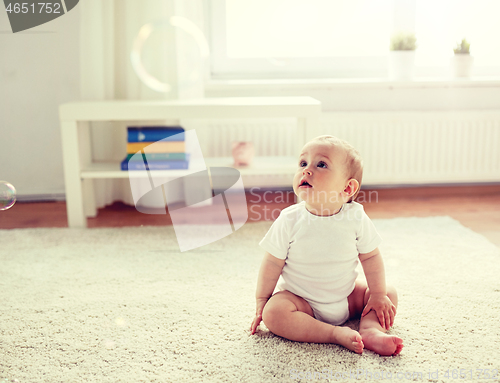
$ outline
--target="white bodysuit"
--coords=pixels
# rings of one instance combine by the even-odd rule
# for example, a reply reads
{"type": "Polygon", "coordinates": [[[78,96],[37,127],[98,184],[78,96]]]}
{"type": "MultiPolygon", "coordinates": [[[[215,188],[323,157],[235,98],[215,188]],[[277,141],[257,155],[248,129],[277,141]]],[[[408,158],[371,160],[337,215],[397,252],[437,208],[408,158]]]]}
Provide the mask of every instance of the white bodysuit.
{"type": "Polygon", "coordinates": [[[357,275],[358,255],[362,253],[369,253],[379,246],[381,239],[372,222],[365,213],[362,205],[354,202],[344,204],[339,212],[332,216],[323,217],[314,215],[307,211],[304,201],[283,210],[260,243],[261,247],[275,257],[286,260],[276,288],[289,291],[303,298],[310,304],[316,319],[336,325],[344,323],[349,317],[347,298],[354,288],[357,275]]]}

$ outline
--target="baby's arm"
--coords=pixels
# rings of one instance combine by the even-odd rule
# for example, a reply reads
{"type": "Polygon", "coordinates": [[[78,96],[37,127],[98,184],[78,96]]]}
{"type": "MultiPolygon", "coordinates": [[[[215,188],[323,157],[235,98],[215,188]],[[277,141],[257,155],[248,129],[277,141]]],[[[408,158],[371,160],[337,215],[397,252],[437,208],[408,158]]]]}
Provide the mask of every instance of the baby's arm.
{"type": "Polygon", "coordinates": [[[271,297],[282,270],[285,264],[285,260],[280,259],[273,256],[270,253],[266,252],[261,265],[258,278],[256,293],[256,314],[250,329],[252,335],[254,334],[262,319],[262,313],[265,305],[269,299],[271,297]]]}
{"type": "Polygon", "coordinates": [[[370,296],[361,316],[364,316],[372,309],[376,312],[377,316],[382,327],[388,329],[393,325],[396,312],[396,308],[387,295],[386,286],[384,266],[382,257],[377,247],[376,249],[369,253],[359,254],[359,258],[361,262],[367,281],[370,292],[370,296]]]}

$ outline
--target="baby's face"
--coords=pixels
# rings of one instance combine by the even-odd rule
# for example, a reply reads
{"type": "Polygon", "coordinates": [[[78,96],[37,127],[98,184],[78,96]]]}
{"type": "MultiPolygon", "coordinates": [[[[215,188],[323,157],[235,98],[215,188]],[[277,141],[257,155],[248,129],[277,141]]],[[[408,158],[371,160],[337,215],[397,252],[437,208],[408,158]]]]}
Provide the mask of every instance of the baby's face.
{"type": "Polygon", "coordinates": [[[318,141],[312,141],[305,145],[299,157],[298,166],[293,183],[293,188],[296,195],[306,202],[306,206],[322,209],[336,208],[340,206],[345,202],[343,192],[348,181],[345,172],[345,163],[346,155],[342,148],[336,147],[330,143],[318,141]]]}

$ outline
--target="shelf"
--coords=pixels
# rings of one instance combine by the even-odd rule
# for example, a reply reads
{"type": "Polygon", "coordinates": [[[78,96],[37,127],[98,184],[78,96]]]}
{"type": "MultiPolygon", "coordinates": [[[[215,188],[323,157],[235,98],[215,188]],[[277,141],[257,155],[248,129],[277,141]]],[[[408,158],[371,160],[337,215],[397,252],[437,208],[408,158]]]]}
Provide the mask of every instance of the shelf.
{"type": "Polygon", "coordinates": [[[144,119],[153,120],[169,119],[212,118],[216,119],[223,118],[277,118],[290,117],[305,118],[318,116],[321,110],[321,103],[316,99],[309,97],[233,97],[229,98],[210,98],[187,100],[163,101],[143,101],[115,100],[92,102],[77,102],[60,105],[60,121],[107,121],[140,120],[144,119]]]}
{"type": "MultiPolygon", "coordinates": [[[[212,98],[166,101],[126,100],[93,101],[73,102],[60,105],[59,112],[60,118],[68,220],[69,227],[87,227],[86,216],[96,216],[97,210],[92,179],[122,179],[131,177],[182,177],[206,168],[204,162],[201,167],[192,159],[191,170],[168,170],[144,172],[138,171],[121,171],[119,159],[113,162],[92,162],[92,141],[89,121],[149,121],[171,119],[181,120],[202,119],[263,118],[297,118],[297,125],[294,134],[298,152],[319,125],[319,118],[321,111],[321,103],[312,97],[233,97],[231,98],[212,98]]],[[[275,183],[289,183],[288,176],[295,174],[297,159],[290,157],[256,157],[251,166],[237,168],[244,179],[249,176],[247,185],[268,185],[270,180],[275,183]]],[[[232,167],[234,161],[229,157],[223,158],[205,158],[206,167],[232,167]]]]}
{"type": "MultiPolygon", "coordinates": [[[[297,167],[296,163],[297,159],[294,157],[279,156],[281,157],[255,157],[251,165],[246,167],[236,167],[240,172],[242,176],[273,175],[294,174],[297,167]]],[[[140,178],[148,177],[147,173],[142,171],[121,171],[119,162],[96,162],[84,167],[83,167],[80,174],[82,179],[111,178],[130,178],[130,175],[140,178]]],[[[207,167],[233,167],[233,161],[231,157],[214,157],[205,159],[207,167]]],[[[181,177],[191,173],[189,170],[159,170],[149,172],[159,177],[181,177]]]]}

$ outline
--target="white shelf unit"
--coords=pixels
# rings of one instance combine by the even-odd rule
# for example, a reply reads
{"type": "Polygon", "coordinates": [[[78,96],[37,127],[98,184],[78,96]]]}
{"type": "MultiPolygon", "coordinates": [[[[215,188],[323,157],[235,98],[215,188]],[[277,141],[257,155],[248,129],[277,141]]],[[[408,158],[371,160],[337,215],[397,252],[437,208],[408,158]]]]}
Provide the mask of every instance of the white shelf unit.
{"type": "MultiPolygon", "coordinates": [[[[243,176],[293,174],[296,169],[296,157],[262,157],[254,158],[251,165],[243,167],[236,167],[243,176]]],[[[148,177],[147,173],[138,171],[129,173],[121,170],[120,163],[114,162],[95,162],[83,167],[81,171],[81,179],[111,178],[148,177]]],[[[233,159],[230,157],[209,157],[204,159],[208,167],[233,167],[233,159]]],[[[190,173],[189,170],[154,170],[155,174],[159,176],[182,176],[190,173]]]]}
{"type": "MultiPolygon", "coordinates": [[[[60,105],[59,112],[60,116],[67,211],[69,227],[82,228],[87,226],[86,212],[96,212],[92,179],[101,178],[129,178],[129,172],[120,170],[120,163],[96,162],[92,161],[89,125],[91,121],[135,121],[179,119],[270,118],[297,118],[297,143],[298,149],[310,138],[308,132],[314,131],[318,124],[321,111],[321,103],[312,97],[239,97],[237,98],[214,98],[168,101],[137,101],[123,100],[88,102],[73,102],[60,105]]],[[[251,166],[238,169],[242,175],[294,174],[295,163],[279,157],[257,157],[251,166]]],[[[231,166],[232,162],[230,158],[206,158],[206,166],[231,166]]],[[[189,173],[189,170],[171,170],[167,171],[153,171],[159,175],[181,176],[189,173]]]]}

